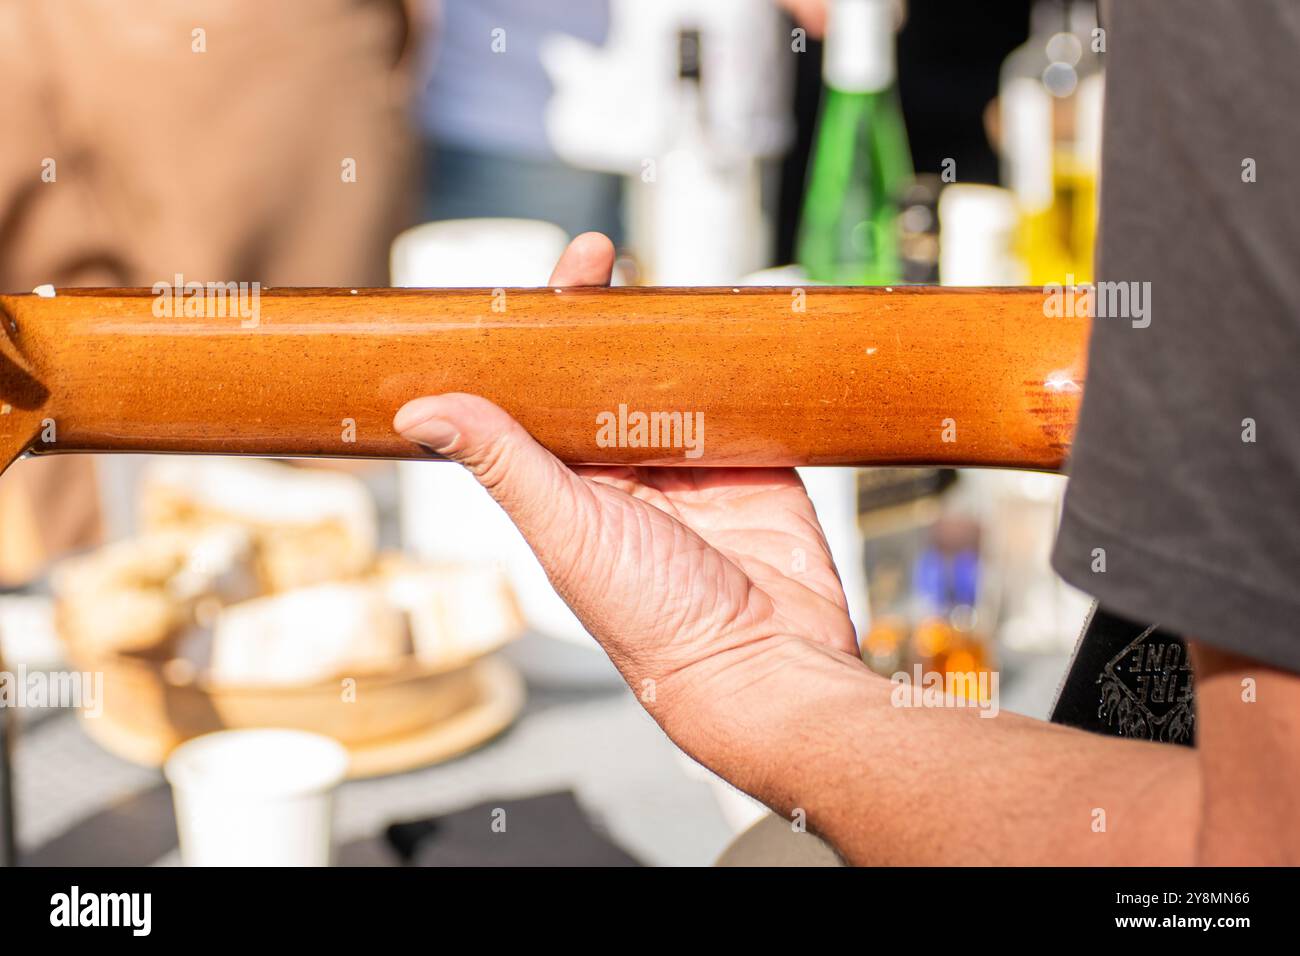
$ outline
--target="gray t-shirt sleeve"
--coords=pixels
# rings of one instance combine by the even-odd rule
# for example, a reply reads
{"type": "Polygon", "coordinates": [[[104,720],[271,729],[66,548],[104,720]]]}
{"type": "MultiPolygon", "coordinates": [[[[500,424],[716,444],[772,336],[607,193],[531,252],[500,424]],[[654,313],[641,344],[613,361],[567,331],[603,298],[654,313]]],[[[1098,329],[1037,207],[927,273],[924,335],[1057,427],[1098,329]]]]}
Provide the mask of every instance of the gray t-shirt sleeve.
{"type": "Polygon", "coordinates": [[[1275,665],[1300,672],[1300,3],[1295,0],[1123,0],[1104,9],[1107,69],[1098,266],[1099,282],[1148,283],[1147,316],[1094,318],[1083,410],[1069,469],[1071,476],[1053,562],[1060,574],[1116,612],[1275,665]]]}

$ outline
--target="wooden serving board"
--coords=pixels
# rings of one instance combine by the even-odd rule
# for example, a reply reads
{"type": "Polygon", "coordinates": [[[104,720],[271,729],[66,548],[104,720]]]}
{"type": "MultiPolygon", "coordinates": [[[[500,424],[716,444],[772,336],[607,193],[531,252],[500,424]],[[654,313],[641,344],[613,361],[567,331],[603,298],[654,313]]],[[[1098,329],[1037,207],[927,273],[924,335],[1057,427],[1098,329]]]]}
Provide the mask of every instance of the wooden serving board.
{"type": "MultiPolygon", "coordinates": [[[[501,733],[515,720],[523,706],[526,694],[523,679],[512,665],[497,656],[476,661],[461,675],[470,693],[459,706],[430,721],[411,720],[404,689],[394,694],[393,688],[366,691],[380,696],[371,703],[402,719],[404,730],[385,736],[352,736],[342,741],[351,755],[350,780],[403,772],[449,760],[479,746],[501,733]]],[[[184,728],[169,722],[165,711],[144,713],[151,705],[133,700],[126,708],[106,706],[102,715],[91,718],[82,713],[82,726],[90,737],[113,754],[142,766],[160,767],[174,748],[197,734],[220,729],[224,727],[184,728]]],[[[329,728],[318,727],[293,708],[292,691],[278,697],[270,687],[264,693],[269,701],[274,697],[284,719],[258,723],[235,721],[223,726],[289,726],[329,734],[329,728]]],[[[113,684],[115,692],[124,690],[119,684],[113,684]]]]}

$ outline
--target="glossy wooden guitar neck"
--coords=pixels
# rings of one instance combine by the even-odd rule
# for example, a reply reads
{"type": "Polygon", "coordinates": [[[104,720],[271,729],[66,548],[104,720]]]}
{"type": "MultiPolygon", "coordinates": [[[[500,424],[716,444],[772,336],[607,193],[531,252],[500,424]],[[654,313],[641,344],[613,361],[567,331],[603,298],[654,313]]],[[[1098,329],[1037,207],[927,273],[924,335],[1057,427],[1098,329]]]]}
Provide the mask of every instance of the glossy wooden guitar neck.
{"type": "Polygon", "coordinates": [[[0,464],[24,452],[164,452],[408,459],[429,456],[392,431],[392,416],[405,401],[422,395],[461,390],[484,395],[514,414],[535,437],[568,463],[687,465],[966,465],[1058,469],[1068,453],[1084,382],[1087,319],[1045,316],[1042,290],[914,288],[540,289],[389,290],[295,289],[169,295],[148,290],[64,289],[52,296],[0,295],[0,464]]]}

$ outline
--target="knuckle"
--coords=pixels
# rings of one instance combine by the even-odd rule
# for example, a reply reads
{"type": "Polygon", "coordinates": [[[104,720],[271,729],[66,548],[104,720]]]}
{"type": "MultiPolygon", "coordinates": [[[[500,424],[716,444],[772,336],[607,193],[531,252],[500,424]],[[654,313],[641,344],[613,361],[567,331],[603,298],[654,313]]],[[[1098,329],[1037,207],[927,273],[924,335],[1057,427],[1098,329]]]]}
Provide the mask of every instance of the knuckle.
{"type": "Polygon", "coordinates": [[[498,436],[489,440],[468,459],[466,464],[482,486],[490,492],[495,492],[503,486],[509,474],[512,457],[509,442],[503,437],[498,436]]]}

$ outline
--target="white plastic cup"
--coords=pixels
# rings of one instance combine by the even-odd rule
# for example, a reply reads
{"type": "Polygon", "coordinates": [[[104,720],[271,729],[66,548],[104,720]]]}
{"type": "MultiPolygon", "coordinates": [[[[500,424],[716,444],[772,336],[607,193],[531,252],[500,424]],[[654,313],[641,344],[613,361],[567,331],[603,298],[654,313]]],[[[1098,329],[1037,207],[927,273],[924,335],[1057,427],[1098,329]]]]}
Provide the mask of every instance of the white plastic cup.
{"type": "Polygon", "coordinates": [[[304,731],[281,729],[253,729],[213,732],[179,745],[165,762],[164,775],[172,786],[182,862],[188,866],[328,866],[332,860],[332,793],[346,775],[349,759],[346,749],[332,738],[304,731]]]}

